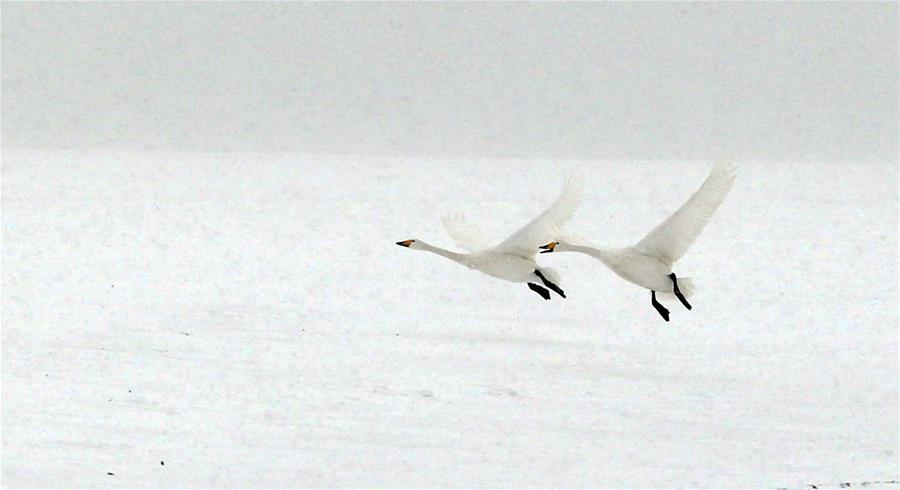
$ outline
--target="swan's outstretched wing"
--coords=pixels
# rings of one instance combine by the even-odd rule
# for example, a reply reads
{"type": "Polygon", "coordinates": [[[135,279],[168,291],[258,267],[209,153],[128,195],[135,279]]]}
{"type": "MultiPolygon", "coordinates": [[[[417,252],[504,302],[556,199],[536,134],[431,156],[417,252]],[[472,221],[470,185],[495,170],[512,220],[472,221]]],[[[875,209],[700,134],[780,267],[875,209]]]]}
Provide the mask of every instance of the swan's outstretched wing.
{"type": "Polygon", "coordinates": [[[496,251],[514,254],[528,258],[532,258],[538,251],[538,247],[558,238],[559,228],[571,218],[581,201],[581,180],[571,175],[566,180],[561,194],[551,206],[530,222],[521,228],[497,246],[496,251]]]}
{"type": "Polygon", "coordinates": [[[701,232],[713,214],[723,201],[733,185],[735,174],[729,158],[716,165],[698,191],[673,214],[635,245],[635,249],[643,253],[658,257],[670,264],[681,258],[701,232]]]}
{"type": "Polygon", "coordinates": [[[473,225],[460,213],[452,213],[442,217],[442,222],[447,232],[458,246],[470,252],[476,252],[493,247],[493,243],[489,239],[477,226],[473,225]]]}

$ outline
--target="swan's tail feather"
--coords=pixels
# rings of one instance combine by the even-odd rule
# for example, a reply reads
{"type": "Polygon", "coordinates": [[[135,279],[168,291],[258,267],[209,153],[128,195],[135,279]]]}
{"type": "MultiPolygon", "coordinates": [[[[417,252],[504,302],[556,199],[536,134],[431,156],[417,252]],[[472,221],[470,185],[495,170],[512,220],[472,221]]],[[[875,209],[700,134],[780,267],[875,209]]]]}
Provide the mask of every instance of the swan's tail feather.
{"type": "MultiPolygon", "coordinates": [[[[686,298],[692,297],[696,290],[696,286],[693,279],[689,277],[677,277],[677,281],[679,289],[686,298]]],[[[660,294],[665,296],[668,298],[673,298],[675,297],[673,292],[669,291],[670,292],[660,292],[660,294]]]]}
{"type": "Polygon", "coordinates": [[[688,298],[692,297],[695,292],[696,288],[693,279],[689,277],[679,278],[677,280],[680,290],[685,297],[688,298]]]}

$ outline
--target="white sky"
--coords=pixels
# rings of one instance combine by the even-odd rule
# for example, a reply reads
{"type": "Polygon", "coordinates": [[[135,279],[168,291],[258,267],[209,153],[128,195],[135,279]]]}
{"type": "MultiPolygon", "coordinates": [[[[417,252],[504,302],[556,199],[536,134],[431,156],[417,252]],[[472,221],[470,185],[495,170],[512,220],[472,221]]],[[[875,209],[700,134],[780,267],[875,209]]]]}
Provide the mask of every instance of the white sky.
{"type": "Polygon", "coordinates": [[[743,159],[881,161],[898,160],[898,3],[394,3],[4,3],[2,9],[2,132],[4,148],[209,150],[315,152],[424,156],[625,159],[709,158],[729,148],[743,159]]]}

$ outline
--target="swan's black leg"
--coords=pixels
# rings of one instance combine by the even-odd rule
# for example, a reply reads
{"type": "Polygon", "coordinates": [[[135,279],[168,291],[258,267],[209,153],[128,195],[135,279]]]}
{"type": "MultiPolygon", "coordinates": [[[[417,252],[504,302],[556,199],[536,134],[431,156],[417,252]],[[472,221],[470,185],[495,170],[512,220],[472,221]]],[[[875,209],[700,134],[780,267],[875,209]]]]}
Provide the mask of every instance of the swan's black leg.
{"type": "Polygon", "coordinates": [[[692,307],[684,296],[679,289],[675,273],[670,273],[668,277],[670,277],[673,283],[673,291],[676,296],[680,301],[689,311],[692,307]]]}
{"type": "Polygon", "coordinates": [[[539,294],[542,298],[546,300],[550,300],[550,294],[548,290],[541,286],[533,283],[527,283],[528,287],[533,291],[539,294]]]}
{"type": "Polygon", "coordinates": [[[656,300],[655,291],[651,290],[651,298],[653,306],[663,318],[667,323],[669,320],[669,311],[662,305],[656,300]]]}
{"type": "Polygon", "coordinates": [[[566,298],[566,296],[562,289],[547,279],[539,270],[535,269],[534,273],[539,277],[545,286],[560,295],[561,297],[566,298]]]}

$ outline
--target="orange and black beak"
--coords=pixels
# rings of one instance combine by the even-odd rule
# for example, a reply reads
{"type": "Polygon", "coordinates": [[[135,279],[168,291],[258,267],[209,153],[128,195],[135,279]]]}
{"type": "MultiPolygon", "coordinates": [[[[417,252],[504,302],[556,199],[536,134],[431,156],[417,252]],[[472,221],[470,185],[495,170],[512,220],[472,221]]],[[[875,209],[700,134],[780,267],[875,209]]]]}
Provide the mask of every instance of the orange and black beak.
{"type": "Polygon", "coordinates": [[[397,245],[405,247],[409,247],[415,240],[406,240],[404,241],[396,242],[396,246],[397,245]]]}
{"type": "Polygon", "coordinates": [[[559,242],[551,242],[547,244],[539,247],[539,248],[543,250],[540,252],[541,254],[545,253],[549,253],[553,252],[558,243],[559,242]]]}

